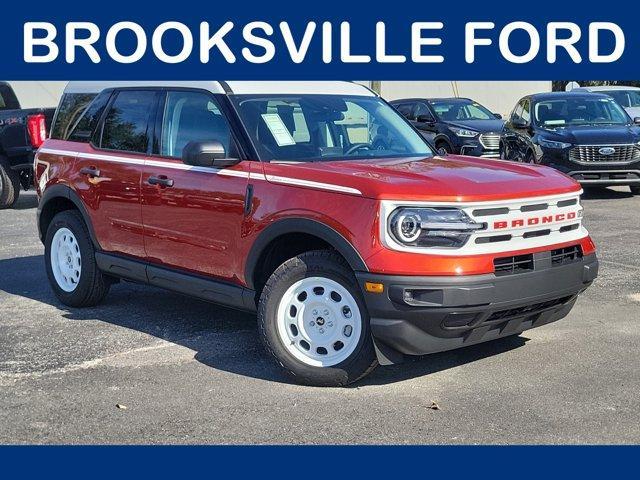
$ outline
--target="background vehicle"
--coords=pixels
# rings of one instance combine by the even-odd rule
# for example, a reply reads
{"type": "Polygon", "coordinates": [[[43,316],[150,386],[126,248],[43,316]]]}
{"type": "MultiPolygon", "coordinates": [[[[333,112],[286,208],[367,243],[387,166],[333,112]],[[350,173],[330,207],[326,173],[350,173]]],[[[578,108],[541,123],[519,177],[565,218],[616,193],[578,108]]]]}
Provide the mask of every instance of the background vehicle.
{"type": "Polygon", "coordinates": [[[581,221],[580,186],[552,169],[467,157],[435,158],[429,145],[398,112],[365,87],[347,82],[128,82],[112,84],[71,83],[65,92],[51,137],[37,153],[38,227],[45,246],[45,264],[52,289],[61,301],[73,307],[93,306],[105,298],[111,283],[120,278],[143,282],[232,307],[257,312],[260,335],[271,357],[300,382],[318,385],[344,385],[365,376],[378,364],[400,362],[404,356],[431,353],[504,337],[563,318],[597,275],[595,248],[581,221]],[[94,98],[76,119],[60,113],[85,102],[89,92],[94,98]]]}
{"type": "Polygon", "coordinates": [[[616,85],[617,86],[604,86],[582,87],[572,90],[572,92],[578,92],[585,91],[604,94],[608,95],[615,99],[626,111],[632,119],[640,116],[640,88],[636,87],[616,85]]]}
{"type": "Polygon", "coordinates": [[[33,160],[35,151],[45,140],[55,109],[21,109],[20,104],[10,85],[5,82],[0,82],[0,209],[10,207],[18,200],[21,188],[28,189],[33,183],[33,160]]]}
{"type": "Polygon", "coordinates": [[[629,185],[633,194],[640,194],[640,129],[616,101],[607,95],[574,91],[537,94],[525,97],[519,101],[505,125],[500,144],[501,158],[523,162],[547,165],[559,170],[587,186],[629,185]]]}
{"type": "Polygon", "coordinates": [[[498,146],[503,124],[501,115],[492,113],[485,107],[470,99],[464,98],[452,98],[432,99],[414,98],[412,99],[400,99],[389,102],[403,115],[435,146],[439,153],[453,153],[473,156],[498,158],[499,154],[498,146]]]}

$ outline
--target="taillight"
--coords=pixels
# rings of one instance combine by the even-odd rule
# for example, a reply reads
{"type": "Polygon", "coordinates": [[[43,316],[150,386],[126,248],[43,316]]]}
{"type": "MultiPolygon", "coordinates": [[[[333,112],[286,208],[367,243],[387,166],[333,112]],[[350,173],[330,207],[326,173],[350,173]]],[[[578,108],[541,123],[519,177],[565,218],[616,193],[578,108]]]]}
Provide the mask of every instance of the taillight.
{"type": "Polygon", "coordinates": [[[46,133],[45,114],[35,114],[27,117],[27,129],[29,137],[31,144],[34,148],[39,148],[44,142],[46,138],[46,133]]]}

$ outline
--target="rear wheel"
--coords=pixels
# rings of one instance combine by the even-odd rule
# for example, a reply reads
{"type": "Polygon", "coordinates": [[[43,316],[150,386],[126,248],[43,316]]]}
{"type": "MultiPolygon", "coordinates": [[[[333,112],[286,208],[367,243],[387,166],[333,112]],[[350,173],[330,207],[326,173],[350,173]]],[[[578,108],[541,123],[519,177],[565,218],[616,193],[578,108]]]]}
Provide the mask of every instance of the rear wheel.
{"type": "Polygon", "coordinates": [[[61,302],[72,307],[83,307],[94,306],[101,302],[109,291],[110,285],[109,279],[98,269],[95,257],[95,250],[82,217],[77,211],[69,210],[57,214],[51,222],[47,231],[45,242],[45,260],[47,273],[52,289],[61,302]]]}
{"type": "Polygon", "coordinates": [[[8,161],[4,158],[0,157],[0,209],[10,208],[15,204],[19,197],[20,191],[20,174],[12,169],[8,161]]]}
{"type": "Polygon", "coordinates": [[[258,312],[260,335],[267,350],[281,366],[300,383],[318,386],[343,386],[356,381],[374,369],[377,363],[369,326],[369,318],[359,288],[351,270],[340,256],[330,251],[320,250],[301,254],[283,263],[270,277],[261,295],[258,312]]]}

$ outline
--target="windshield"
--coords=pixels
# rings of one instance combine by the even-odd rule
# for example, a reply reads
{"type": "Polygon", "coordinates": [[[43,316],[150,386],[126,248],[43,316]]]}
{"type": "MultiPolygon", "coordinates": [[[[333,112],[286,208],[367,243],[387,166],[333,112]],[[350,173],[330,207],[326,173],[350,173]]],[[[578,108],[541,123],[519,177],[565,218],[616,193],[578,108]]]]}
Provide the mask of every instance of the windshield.
{"type": "Polygon", "coordinates": [[[495,115],[485,107],[477,103],[467,99],[447,99],[445,100],[435,100],[429,101],[439,119],[443,121],[476,120],[496,120],[495,115]]]}
{"type": "Polygon", "coordinates": [[[266,160],[307,162],[351,158],[367,159],[412,156],[432,156],[433,152],[423,138],[391,107],[376,97],[349,97],[334,95],[238,95],[230,97],[261,159],[266,160]]]}
{"type": "Polygon", "coordinates": [[[628,124],[630,121],[624,110],[612,99],[599,97],[590,98],[582,97],[547,100],[538,102],[534,107],[535,121],[540,125],[550,127],[556,127],[578,125],[611,124],[620,125],[628,124]]]}
{"type": "Polygon", "coordinates": [[[615,99],[621,106],[626,108],[633,107],[640,107],[640,91],[632,90],[614,90],[612,91],[602,91],[601,93],[608,95],[615,99]]]}

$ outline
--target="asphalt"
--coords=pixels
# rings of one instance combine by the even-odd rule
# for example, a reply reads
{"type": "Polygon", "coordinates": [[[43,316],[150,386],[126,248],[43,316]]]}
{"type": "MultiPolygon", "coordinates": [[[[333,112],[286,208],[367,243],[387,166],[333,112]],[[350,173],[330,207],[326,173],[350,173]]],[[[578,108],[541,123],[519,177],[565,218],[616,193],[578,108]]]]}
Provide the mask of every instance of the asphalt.
{"type": "Polygon", "coordinates": [[[570,315],[559,322],[528,331],[520,336],[460,350],[413,359],[401,365],[381,368],[353,387],[337,389],[303,387],[290,383],[268,359],[257,342],[255,317],[153,288],[124,283],[115,286],[102,306],[75,311],[60,304],[51,292],[44,272],[43,249],[35,231],[35,193],[27,191],[13,210],[0,211],[0,443],[201,444],[336,444],[579,443],[639,443],[640,437],[640,200],[621,188],[589,195],[584,201],[587,224],[599,248],[602,275],[580,299],[570,315]]]}

